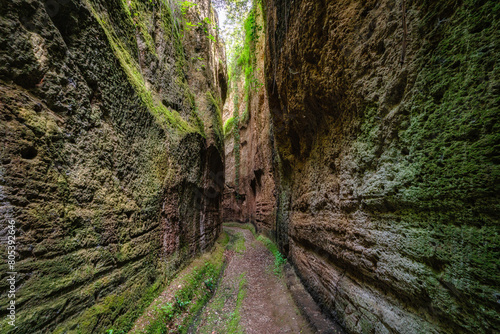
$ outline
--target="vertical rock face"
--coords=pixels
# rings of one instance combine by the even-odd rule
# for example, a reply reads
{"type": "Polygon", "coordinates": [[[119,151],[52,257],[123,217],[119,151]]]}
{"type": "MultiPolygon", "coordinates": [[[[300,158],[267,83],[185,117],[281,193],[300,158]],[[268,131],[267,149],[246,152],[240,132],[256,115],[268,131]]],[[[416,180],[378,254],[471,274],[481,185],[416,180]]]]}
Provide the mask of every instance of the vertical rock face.
{"type": "MultiPolygon", "coordinates": [[[[16,0],[0,2],[0,138],[2,149],[0,153],[1,253],[6,254],[6,224],[9,219],[15,219],[17,233],[16,332],[101,333],[110,328],[126,330],[157,293],[167,277],[171,276],[183,262],[210,247],[220,232],[224,163],[220,107],[227,91],[224,55],[212,23],[216,18],[208,0],[198,0],[196,6],[181,9],[174,1],[66,0],[49,1],[16,0]],[[196,28],[188,28],[187,22],[203,22],[196,28]]],[[[2,332],[7,329],[6,307],[4,301],[0,311],[2,332]]],[[[0,282],[1,300],[7,301],[7,283],[0,282]]],[[[0,266],[2,273],[9,271],[3,260],[0,266]]]]}
{"type": "Polygon", "coordinates": [[[267,87],[277,149],[279,184],[277,223],[278,242],[293,262],[304,281],[317,298],[352,333],[492,333],[500,329],[499,278],[499,155],[500,7],[496,1],[302,1],[267,0],[266,5],[267,25],[266,61],[267,87]]]}
{"type": "Polygon", "coordinates": [[[250,58],[246,64],[237,64],[231,80],[233,87],[224,108],[223,119],[227,120],[237,114],[238,118],[234,126],[227,129],[225,145],[226,173],[226,182],[224,194],[224,221],[230,221],[251,222],[259,231],[270,232],[275,230],[275,206],[276,202],[275,193],[275,179],[273,165],[273,146],[271,116],[269,110],[267,92],[264,87],[265,78],[264,73],[264,60],[265,46],[264,17],[261,5],[255,5],[251,15],[252,28],[246,33],[254,35],[253,39],[247,38],[247,46],[250,52],[250,58]]]}

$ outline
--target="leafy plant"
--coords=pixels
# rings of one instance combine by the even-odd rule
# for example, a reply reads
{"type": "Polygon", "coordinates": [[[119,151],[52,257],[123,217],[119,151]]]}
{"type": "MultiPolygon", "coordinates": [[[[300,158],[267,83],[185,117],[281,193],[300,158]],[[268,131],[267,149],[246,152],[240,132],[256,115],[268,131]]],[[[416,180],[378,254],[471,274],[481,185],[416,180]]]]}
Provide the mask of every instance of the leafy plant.
{"type": "Polygon", "coordinates": [[[212,292],[214,291],[215,283],[213,278],[211,276],[210,278],[204,281],[205,286],[212,292]]]}
{"type": "Polygon", "coordinates": [[[163,314],[166,320],[169,321],[173,319],[175,312],[174,304],[172,303],[168,303],[166,304],[161,306],[161,311],[163,314]]]}
{"type": "Polygon", "coordinates": [[[182,15],[184,16],[186,15],[188,10],[192,7],[197,6],[197,4],[193,2],[189,1],[182,1],[181,3],[180,1],[180,6],[182,15]]]}
{"type": "Polygon", "coordinates": [[[213,35],[209,34],[208,38],[214,42],[217,42],[215,37],[213,35]]]}
{"type": "Polygon", "coordinates": [[[277,247],[271,240],[267,238],[262,235],[259,235],[257,239],[263,243],[273,255],[275,259],[274,264],[273,272],[279,277],[282,273],[282,267],[285,263],[286,265],[287,260],[280,252],[277,247]]]}
{"type": "Polygon", "coordinates": [[[125,331],[121,330],[109,329],[106,332],[106,334],[125,334],[125,331]]]}

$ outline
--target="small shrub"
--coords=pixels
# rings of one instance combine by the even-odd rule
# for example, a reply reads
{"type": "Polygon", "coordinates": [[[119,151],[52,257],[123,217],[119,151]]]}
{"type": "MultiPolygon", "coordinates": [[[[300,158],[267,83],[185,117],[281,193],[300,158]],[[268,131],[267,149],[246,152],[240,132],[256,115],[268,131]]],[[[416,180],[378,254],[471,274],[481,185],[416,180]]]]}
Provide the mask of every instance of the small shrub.
{"type": "Polygon", "coordinates": [[[163,314],[166,320],[169,321],[173,319],[175,312],[174,306],[173,303],[168,303],[162,306],[161,307],[161,311],[163,314]]]}
{"type": "Polygon", "coordinates": [[[273,272],[278,276],[282,275],[282,267],[285,263],[286,265],[287,260],[279,251],[277,247],[271,240],[267,238],[262,235],[259,235],[257,239],[258,240],[264,243],[264,244],[273,255],[275,257],[274,266],[273,272]]]}

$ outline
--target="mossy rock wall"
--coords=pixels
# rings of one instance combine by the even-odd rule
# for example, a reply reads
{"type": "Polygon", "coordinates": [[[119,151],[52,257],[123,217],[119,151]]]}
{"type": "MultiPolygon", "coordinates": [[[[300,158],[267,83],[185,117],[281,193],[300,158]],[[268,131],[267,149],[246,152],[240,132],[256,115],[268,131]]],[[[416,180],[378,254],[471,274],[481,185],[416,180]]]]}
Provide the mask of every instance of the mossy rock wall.
{"type": "Polygon", "coordinates": [[[279,244],[296,266],[302,278],[316,297],[344,326],[349,333],[492,333],[500,330],[499,277],[500,131],[500,5],[495,1],[294,1],[270,0],[266,2],[267,26],[266,82],[278,153],[277,166],[281,179],[276,231],[279,244]]]}
{"type": "MultiPolygon", "coordinates": [[[[0,333],[102,333],[109,329],[127,330],[173,274],[191,258],[212,246],[220,231],[220,206],[223,183],[223,156],[220,108],[225,94],[225,72],[220,43],[208,39],[203,29],[187,30],[184,23],[214,16],[208,1],[200,1],[183,15],[174,1],[71,0],[43,1],[1,1],[0,8],[0,160],[1,227],[3,232],[10,218],[16,220],[17,236],[16,329],[11,328],[6,319],[7,281],[0,282],[0,333]]],[[[1,253],[6,255],[6,234],[2,232],[1,253]]],[[[6,261],[1,261],[0,272],[8,272],[6,261]]]]}
{"type": "Polygon", "coordinates": [[[264,27],[265,19],[262,5],[260,1],[252,1],[252,9],[243,24],[245,33],[243,49],[231,70],[231,88],[229,97],[224,109],[226,149],[226,184],[223,203],[224,209],[224,220],[230,222],[238,221],[252,223],[259,233],[269,234],[274,228],[275,224],[275,207],[276,203],[275,192],[275,178],[273,166],[273,150],[271,117],[267,103],[268,99],[265,87],[264,63],[265,45],[266,40],[264,27]]]}

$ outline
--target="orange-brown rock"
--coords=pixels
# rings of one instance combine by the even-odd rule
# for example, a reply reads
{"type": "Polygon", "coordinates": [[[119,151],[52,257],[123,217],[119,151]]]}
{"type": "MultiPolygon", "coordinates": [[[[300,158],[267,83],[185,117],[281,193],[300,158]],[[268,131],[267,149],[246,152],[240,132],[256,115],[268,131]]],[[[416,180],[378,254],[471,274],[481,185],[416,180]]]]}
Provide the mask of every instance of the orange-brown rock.
{"type": "Polygon", "coordinates": [[[499,97],[500,7],[493,1],[383,1],[267,0],[266,5],[266,82],[277,150],[278,204],[276,232],[277,240],[316,299],[352,333],[492,333],[500,330],[499,277],[499,154],[498,145],[499,97]]]}
{"type": "MultiPolygon", "coordinates": [[[[273,165],[273,138],[271,120],[268,104],[267,92],[264,88],[265,79],[263,70],[264,66],[265,38],[264,33],[259,33],[249,47],[252,51],[253,58],[248,66],[253,70],[252,76],[246,77],[242,72],[233,79],[233,86],[225,106],[223,118],[226,120],[233,116],[236,107],[239,115],[238,127],[226,135],[225,148],[226,170],[226,180],[223,205],[224,209],[224,221],[231,221],[250,222],[260,231],[268,233],[275,230],[275,215],[276,211],[275,180],[273,165]],[[239,162],[237,157],[239,153],[239,162]]],[[[263,26],[263,14],[259,8],[255,8],[256,26],[263,26]]],[[[239,71],[243,72],[243,68],[237,68],[235,72],[239,71]]]]}
{"type": "MultiPolygon", "coordinates": [[[[209,0],[200,0],[182,16],[179,4],[172,1],[66,0],[62,1],[15,0],[0,2],[0,198],[1,215],[0,250],[2,260],[7,253],[6,223],[14,218],[17,231],[16,282],[16,327],[9,326],[6,305],[8,289],[6,280],[0,281],[0,333],[103,333],[110,329],[127,331],[135,319],[150,302],[179,267],[201,252],[211,247],[221,230],[221,206],[223,186],[224,153],[220,110],[226,93],[224,56],[222,44],[208,37],[217,36],[213,24],[189,30],[185,25],[187,19],[197,23],[206,17],[217,22],[209,0]]],[[[2,275],[9,270],[3,259],[0,265],[2,275]]]]}

